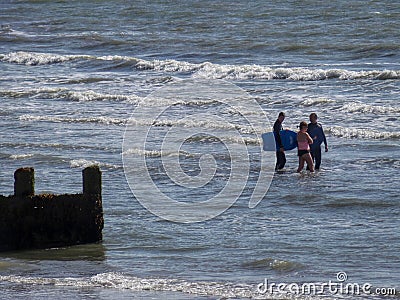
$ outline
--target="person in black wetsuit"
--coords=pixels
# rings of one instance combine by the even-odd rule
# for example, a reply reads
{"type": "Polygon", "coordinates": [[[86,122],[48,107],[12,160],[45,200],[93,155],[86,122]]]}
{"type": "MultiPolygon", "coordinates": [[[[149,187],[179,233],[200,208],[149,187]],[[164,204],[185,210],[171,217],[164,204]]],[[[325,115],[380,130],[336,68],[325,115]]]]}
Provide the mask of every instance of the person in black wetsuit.
{"type": "Polygon", "coordinates": [[[280,131],[283,130],[282,123],[283,122],[285,118],[285,114],[284,112],[280,112],[277,119],[274,124],[273,129],[276,144],[279,148],[280,149],[276,151],[276,156],[277,160],[275,170],[279,170],[283,169],[286,163],[286,159],[284,150],[284,146],[283,146],[280,134],[280,131]]]}
{"type": "Polygon", "coordinates": [[[325,152],[328,152],[328,146],[326,138],[321,124],[317,122],[318,117],[316,113],[311,113],[309,117],[310,118],[310,122],[308,125],[308,129],[307,131],[313,140],[313,144],[309,146],[311,147],[310,152],[312,157],[315,162],[315,168],[317,171],[320,167],[321,161],[321,144],[324,143],[325,147],[325,152]]]}

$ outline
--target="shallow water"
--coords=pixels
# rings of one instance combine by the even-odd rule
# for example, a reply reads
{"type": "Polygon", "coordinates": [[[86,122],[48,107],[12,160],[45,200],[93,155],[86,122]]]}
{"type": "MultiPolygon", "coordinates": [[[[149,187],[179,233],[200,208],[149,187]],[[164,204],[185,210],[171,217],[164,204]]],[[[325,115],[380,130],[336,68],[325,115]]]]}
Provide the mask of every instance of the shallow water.
{"type": "MultiPolygon", "coordinates": [[[[37,192],[81,192],[81,168],[94,163],[103,170],[104,239],[102,243],[66,248],[2,253],[0,260],[0,283],[4,299],[58,297],[68,299],[93,298],[104,299],[145,298],[149,299],[246,298],[289,298],[287,294],[261,295],[256,286],[264,281],[294,283],[335,281],[337,272],[346,271],[350,283],[370,283],[375,287],[399,287],[399,206],[400,131],[399,80],[400,76],[398,23],[400,5],[387,1],[334,1],[324,3],[283,1],[273,4],[260,1],[233,3],[215,1],[155,2],[88,1],[84,3],[43,1],[2,1],[0,17],[0,124],[2,131],[0,139],[0,193],[11,194],[13,190],[13,172],[20,166],[34,166],[37,192]],[[243,164],[243,159],[233,159],[219,141],[205,134],[193,137],[180,149],[172,149],[168,155],[180,158],[186,172],[195,176],[200,172],[199,159],[203,153],[213,153],[218,169],[210,184],[191,193],[173,184],[158,167],[161,160],[160,136],[173,128],[213,133],[228,141],[227,146],[241,146],[237,134],[243,138],[250,158],[248,179],[243,192],[233,206],[218,217],[200,223],[184,224],[165,221],[146,210],[131,193],[123,167],[123,137],[131,115],[140,104],[150,112],[164,106],[171,109],[155,121],[145,114],[136,119],[139,128],[152,128],[155,139],[146,149],[129,149],[134,158],[144,155],[156,185],[167,194],[184,202],[204,201],[218,192],[229,179],[231,163],[243,164]],[[255,208],[249,209],[248,204],[260,171],[260,141],[256,135],[269,130],[279,111],[287,112],[284,128],[293,129],[312,112],[317,112],[328,139],[329,153],[323,153],[322,171],[312,174],[296,174],[297,159],[295,151],[287,152],[286,172],[274,176],[267,194],[255,208]],[[183,101],[174,104],[174,99],[146,97],[168,84],[176,84],[185,79],[218,82],[222,79],[239,87],[261,106],[263,112],[249,105],[242,107],[223,105],[214,98],[183,101]],[[263,117],[266,113],[265,124],[251,127],[253,120],[263,117]],[[205,120],[189,119],[201,112],[205,120]]],[[[340,297],[326,293],[322,298],[340,297]]],[[[339,295],[350,300],[354,295],[339,295]]]]}

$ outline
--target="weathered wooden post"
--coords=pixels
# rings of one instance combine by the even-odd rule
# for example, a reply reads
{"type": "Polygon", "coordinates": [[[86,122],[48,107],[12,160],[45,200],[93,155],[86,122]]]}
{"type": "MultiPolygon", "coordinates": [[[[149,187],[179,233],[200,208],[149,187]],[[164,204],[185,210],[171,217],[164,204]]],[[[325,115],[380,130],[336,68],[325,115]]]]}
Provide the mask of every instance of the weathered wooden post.
{"type": "Polygon", "coordinates": [[[21,168],[16,170],[14,174],[14,195],[18,197],[20,197],[33,196],[35,192],[34,189],[35,180],[34,179],[34,168],[30,168],[26,167],[28,168],[21,168]]]}
{"type": "Polygon", "coordinates": [[[34,188],[34,168],[20,168],[14,172],[14,196],[0,196],[0,251],[7,251],[21,249],[50,248],[97,242],[102,240],[102,231],[104,224],[101,189],[101,172],[99,166],[91,166],[83,170],[83,193],[75,194],[43,194],[35,195],[34,188]]]}
{"type": "Polygon", "coordinates": [[[94,165],[86,168],[82,171],[83,179],[83,194],[85,195],[96,194],[101,195],[101,188],[102,182],[101,177],[101,172],[99,166],[94,165]]]}

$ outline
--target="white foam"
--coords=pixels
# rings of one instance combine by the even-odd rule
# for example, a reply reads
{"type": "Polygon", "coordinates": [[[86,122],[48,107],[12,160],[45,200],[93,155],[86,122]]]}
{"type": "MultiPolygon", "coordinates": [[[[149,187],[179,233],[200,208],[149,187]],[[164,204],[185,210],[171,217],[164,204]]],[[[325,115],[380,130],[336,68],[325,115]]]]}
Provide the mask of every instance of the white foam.
{"type": "Polygon", "coordinates": [[[86,287],[90,288],[95,287],[110,288],[119,290],[142,291],[176,292],[202,296],[211,296],[223,298],[255,298],[262,299],[258,293],[255,286],[244,284],[235,284],[212,282],[190,282],[182,280],[174,279],[140,278],[111,272],[98,274],[89,278],[55,278],[33,277],[6,275],[0,276],[0,281],[5,281],[19,284],[30,285],[49,285],[65,287],[86,287]]]}
{"type": "Polygon", "coordinates": [[[91,90],[86,90],[88,91],[69,91],[65,94],[68,99],[75,101],[85,102],[88,101],[126,101],[132,103],[137,103],[141,98],[135,95],[110,94],[99,93],[91,90]]]}
{"type": "Polygon", "coordinates": [[[101,167],[111,169],[117,169],[122,167],[114,164],[102,163],[95,160],[78,159],[74,159],[70,161],[70,167],[73,168],[84,168],[95,165],[101,167]]]}
{"type": "Polygon", "coordinates": [[[267,80],[278,79],[285,79],[297,81],[309,81],[331,79],[338,79],[342,80],[367,78],[370,79],[400,79],[400,71],[393,70],[350,71],[343,69],[316,69],[296,67],[295,68],[287,67],[274,67],[258,65],[221,65],[208,62],[197,64],[172,60],[162,60],[146,61],[142,60],[136,66],[145,69],[153,69],[158,71],[171,72],[188,72],[193,73],[193,78],[220,79],[263,79],[267,80]]]}
{"type": "Polygon", "coordinates": [[[215,104],[219,103],[215,100],[211,99],[184,99],[156,98],[149,96],[145,97],[141,97],[134,94],[125,95],[123,94],[114,94],[102,93],[91,90],[80,91],[70,90],[63,88],[52,88],[42,87],[44,88],[26,89],[13,89],[0,91],[1,94],[10,97],[18,98],[25,97],[43,97],[51,99],[66,99],[72,101],[84,102],[101,101],[114,101],[127,102],[134,105],[140,104],[147,107],[153,107],[169,105],[202,106],[215,104]]]}
{"type": "Polygon", "coordinates": [[[59,116],[38,116],[26,114],[19,117],[19,121],[43,121],[59,123],[92,123],[108,125],[125,125],[128,121],[125,119],[121,119],[109,117],[102,116],[86,118],[83,117],[79,118],[59,116]]]}
{"type": "Polygon", "coordinates": [[[65,62],[78,59],[87,59],[91,57],[87,55],[63,55],[47,53],[28,52],[20,51],[18,52],[12,52],[4,55],[0,55],[0,59],[3,61],[13,63],[29,65],[39,65],[59,63],[65,62]]]}
{"type": "MultiPolygon", "coordinates": [[[[125,290],[135,292],[147,291],[160,292],[172,292],[186,294],[196,296],[205,296],[222,299],[301,299],[337,299],[330,294],[312,295],[313,296],[290,293],[288,286],[282,291],[274,290],[272,294],[268,291],[258,290],[260,284],[265,284],[265,282],[259,282],[254,284],[208,281],[188,281],[180,279],[146,278],[141,278],[114,272],[96,274],[91,277],[48,278],[44,277],[34,277],[11,275],[0,275],[0,282],[8,282],[16,284],[29,285],[35,286],[42,285],[60,287],[87,288],[104,288],[117,290],[125,290]]],[[[319,283],[314,284],[319,288],[319,283]]],[[[131,297],[135,298],[134,292],[131,297]]]]}
{"type": "Polygon", "coordinates": [[[35,155],[33,154],[13,154],[15,155],[10,155],[9,158],[15,160],[21,160],[33,157],[35,155]]]}
{"type": "Polygon", "coordinates": [[[307,107],[312,106],[318,105],[322,105],[330,103],[335,103],[336,101],[331,99],[325,98],[309,98],[301,102],[302,105],[307,107]]]}
{"type": "Polygon", "coordinates": [[[338,126],[333,126],[335,127],[331,127],[325,128],[325,131],[330,134],[337,137],[348,138],[355,138],[376,139],[399,139],[400,137],[400,132],[395,132],[379,131],[368,129],[354,128],[350,128],[338,126]]]}
{"type": "Polygon", "coordinates": [[[129,149],[123,152],[123,155],[135,155],[149,157],[160,157],[164,155],[178,155],[177,151],[176,153],[170,152],[172,153],[168,153],[164,151],[152,150],[146,150],[134,148],[130,149],[129,149]]]}
{"type": "Polygon", "coordinates": [[[66,90],[63,88],[53,88],[41,87],[43,88],[27,89],[19,89],[3,90],[0,92],[2,95],[6,95],[8,97],[18,98],[25,97],[53,97],[58,94],[66,90]]]}
{"type": "Polygon", "coordinates": [[[153,70],[171,73],[172,72],[180,72],[191,73],[193,78],[220,79],[265,79],[263,80],[284,79],[298,81],[310,81],[332,79],[348,80],[351,79],[376,79],[380,80],[393,79],[400,79],[400,70],[384,70],[352,71],[344,69],[326,69],[295,67],[282,67],[258,65],[221,65],[208,62],[198,63],[193,63],[168,59],[166,60],[145,60],[134,57],[122,56],[101,56],[79,55],[65,55],[49,53],[27,52],[20,51],[6,54],[0,54],[0,61],[29,65],[37,65],[59,63],[80,59],[85,60],[120,61],[132,62],[132,66],[140,70],[153,70]]]}
{"type": "Polygon", "coordinates": [[[364,113],[379,114],[396,113],[400,113],[400,107],[394,107],[386,106],[374,105],[366,104],[358,102],[354,102],[350,103],[344,104],[340,111],[342,111],[350,113],[364,113]]]}

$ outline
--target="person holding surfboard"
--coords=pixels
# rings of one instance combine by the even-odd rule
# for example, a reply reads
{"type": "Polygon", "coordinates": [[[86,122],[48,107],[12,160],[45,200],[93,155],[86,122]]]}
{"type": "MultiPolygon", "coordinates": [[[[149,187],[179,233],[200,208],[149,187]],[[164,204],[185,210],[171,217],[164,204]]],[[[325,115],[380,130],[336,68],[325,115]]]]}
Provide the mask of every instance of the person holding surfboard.
{"type": "Polygon", "coordinates": [[[280,134],[281,130],[283,130],[282,124],[285,118],[285,114],[284,112],[280,112],[277,119],[274,124],[273,129],[274,134],[275,138],[275,142],[276,144],[279,148],[280,149],[276,151],[276,156],[277,160],[275,170],[279,170],[283,169],[286,163],[286,159],[285,155],[284,148],[280,134]]]}
{"type": "Polygon", "coordinates": [[[317,122],[318,117],[316,113],[311,113],[309,117],[310,121],[307,132],[312,138],[313,139],[313,143],[310,148],[311,151],[310,151],[313,161],[315,161],[315,169],[318,170],[320,169],[321,159],[321,144],[324,143],[325,147],[325,152],[328,152],[328,146],[326,138],[321,124],[317,122]]]}
{"type": "Polygon", "coordinates": [[[314,167],[312,158],[310,152],[310,144],[313,144],[313,140],[307,132],[308,127],[307,122],[303,121],[300,124],[300,129],[297,134],[298,151],[299,161],[299,166],[297,170],[297,172],[301,172],[303,170],[305,162],[307,162],[307,166],[310,171],[314,173],[314,167]]]}

